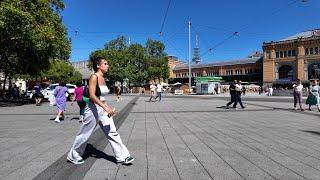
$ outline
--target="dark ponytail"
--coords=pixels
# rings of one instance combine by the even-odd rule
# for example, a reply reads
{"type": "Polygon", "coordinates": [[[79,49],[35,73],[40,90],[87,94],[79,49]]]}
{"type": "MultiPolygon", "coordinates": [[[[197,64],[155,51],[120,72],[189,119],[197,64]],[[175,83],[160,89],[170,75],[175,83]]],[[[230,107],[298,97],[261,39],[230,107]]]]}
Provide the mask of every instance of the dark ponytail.
{"type": "Polygon", "coordinates": [[[98,68],[97,66],[100,65],[101,61],[106,59],[104,58],[99,56],[97,57],[91,57],[90,59],[92,63],[92,65],[94,72],[97,72],[98,68]]]}

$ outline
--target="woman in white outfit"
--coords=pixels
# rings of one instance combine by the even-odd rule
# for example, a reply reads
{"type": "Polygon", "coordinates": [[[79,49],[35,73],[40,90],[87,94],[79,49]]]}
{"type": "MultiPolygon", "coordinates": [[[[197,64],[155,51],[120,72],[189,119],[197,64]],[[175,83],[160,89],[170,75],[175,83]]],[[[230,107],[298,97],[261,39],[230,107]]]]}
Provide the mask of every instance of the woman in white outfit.
{"type": "Polygon", "coordinates": [[[116,159],[118,163],[128,164],[133,162],[134,158],[130,156],[130,154],[126,146],[123,144],[119,134],[118,134],[112,118],[114,114],[114,109],[107,104],[105,96],[108,94],[109,90],[105,83],[103,75],[105,73],[108,71],[108,64],[107,60],[101,57],[97,57],[91,59],[95,73],[91,76],[89,80],[88,91],[87,96],[90,97],[86,99],[86,93],[84,93],[84,99],[87,103],[85,110],[83,123],[76,137],[72,147],[68,154],[67,159],[71,162],[75,164],[81,164],[85,162],[81,157],[84,152],[87,142],[95,128],[98,123],[108,139],[114,153],[116,159]]]}

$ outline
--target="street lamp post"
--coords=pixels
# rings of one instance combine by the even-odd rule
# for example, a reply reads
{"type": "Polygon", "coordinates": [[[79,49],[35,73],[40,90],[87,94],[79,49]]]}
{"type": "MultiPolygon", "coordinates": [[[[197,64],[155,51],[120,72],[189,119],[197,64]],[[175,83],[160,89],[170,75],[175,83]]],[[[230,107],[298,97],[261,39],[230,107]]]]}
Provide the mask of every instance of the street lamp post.
{"type": "Polygon", "coordinates": [[[188,54],[189,62],[188,60],[189,64],[189,93],[191,93],[191,38],[190,31],[191,27],[191,23],[189,20],[188,25],[189,29],[188,27],[189,31],[189,54],[188,52],[189,56],[188,54]]]}

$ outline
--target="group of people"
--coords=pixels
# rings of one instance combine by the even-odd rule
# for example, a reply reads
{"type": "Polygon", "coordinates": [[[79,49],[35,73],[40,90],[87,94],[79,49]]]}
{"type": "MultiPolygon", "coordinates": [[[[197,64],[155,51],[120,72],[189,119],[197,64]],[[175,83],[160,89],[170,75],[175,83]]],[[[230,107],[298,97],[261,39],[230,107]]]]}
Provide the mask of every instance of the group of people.
{"type": "Polygon", "coordinates": [[[160,102],[162,98],[162,96],[163,87],[160,82],[157,82],[156,86],[154,81],[151,81],[150,86],[150,95],[149,102],[156,102],[158,97],[160,102]]]}
{"type": "Polygon", "coordinates": [[[242,83],[241,80],[234,80],[234,82],[230,84],[229,89],[230,94],[231,98],[231,102],[230,100],[226,105],[226,108],[229,109],[230,105],[233,104],[232,108],[237,108],[237,104],[239,103],[242,109],[245,108],[245,107],[242,102],[241,95],[242,94],[244,89],[242,85],[240,84],[242,83]]]}
{"type": "MultiPolygon", "coordinates": [[[[318,110],[320,113],[320,87],[317,80],[312,80],[310,87],[308,89],[308,96],[306,100],[306,104],[308,105],[308,110],[311,111],[311,106],[316,105],[318,110]]],[[[293,84],[293,88],[294,104],[294,109],[297,110],[297,104],[299,104],[300,110],[303,111],[304,111],[304,109],[302,105],[302,96],[303,86],[301,82],[301,80],[297,79],[297,82],[293,84]]]]}

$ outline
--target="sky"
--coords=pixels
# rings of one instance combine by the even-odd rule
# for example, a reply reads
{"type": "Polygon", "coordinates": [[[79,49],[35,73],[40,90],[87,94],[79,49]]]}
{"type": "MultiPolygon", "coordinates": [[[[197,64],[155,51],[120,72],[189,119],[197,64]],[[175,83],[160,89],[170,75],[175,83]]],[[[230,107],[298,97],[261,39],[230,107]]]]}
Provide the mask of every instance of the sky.
{"type": "Polygon", "coordinates": [[[166,46],[165,51],[168,55],[172,55],[185,62],[189,60],[188,41],[188,21],[191,21],[191,48],[196,47],[196,36],[198,36],[198,46],[200,49],[201,63],[208,63],[218,61],[224,61],[244,58],[255,51],[262,51],[262,46],[263,42],[277,41],[303,31],[320,28],[320,0],[314,0],[203,0],[76,0],[63,0],[65,4],[65,9],[60,13],[64,24],[68,30],[68,36],[71,40],[72,51],[70,58],[71,62],[87,60],[91,52],[95,50],[104,48],[104,44],[120,35],[124,35],[130,43],[138,43],[144,45],[148,38],[161,41],[166,46]]]}

